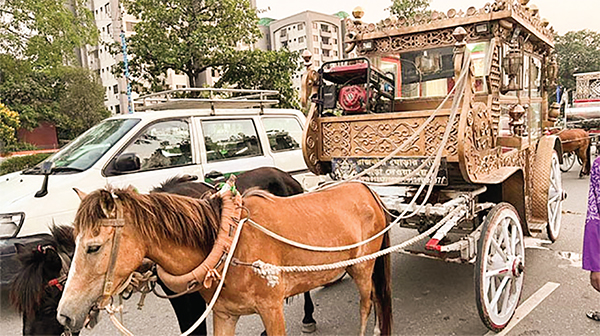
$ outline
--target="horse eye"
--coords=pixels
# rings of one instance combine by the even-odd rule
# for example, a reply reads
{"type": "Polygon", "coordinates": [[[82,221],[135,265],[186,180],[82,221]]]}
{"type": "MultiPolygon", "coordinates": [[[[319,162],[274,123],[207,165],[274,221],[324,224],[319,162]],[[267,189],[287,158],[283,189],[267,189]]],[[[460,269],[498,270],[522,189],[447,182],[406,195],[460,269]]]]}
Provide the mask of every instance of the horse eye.
{"type": "Polygon", "coordinates": [[[99,251],[101,247],[101,245],[91,245],[93,246],[88,246],[87,249],[86,253],[91,254],[95,253],[99,251]]]}

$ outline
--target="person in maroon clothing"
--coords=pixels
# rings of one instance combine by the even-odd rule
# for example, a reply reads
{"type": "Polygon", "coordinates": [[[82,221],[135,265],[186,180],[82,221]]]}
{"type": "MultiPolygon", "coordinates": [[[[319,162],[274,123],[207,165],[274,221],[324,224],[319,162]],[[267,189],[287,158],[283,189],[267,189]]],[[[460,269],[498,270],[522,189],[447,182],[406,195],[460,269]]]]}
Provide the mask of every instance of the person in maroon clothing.
{"type": "MultiPolygon", "coordinates": [[[[584,270],[590,271],[590,280],[591,284],[596,290],[600,292],[600,204],[600,157],[593,162],[591,172],[588,202],[588,206],[584,234],[582,264],[584,270]]],[[[591,311],[587,313],[588,317],[600,322],[600,311],[591,311]]]]}

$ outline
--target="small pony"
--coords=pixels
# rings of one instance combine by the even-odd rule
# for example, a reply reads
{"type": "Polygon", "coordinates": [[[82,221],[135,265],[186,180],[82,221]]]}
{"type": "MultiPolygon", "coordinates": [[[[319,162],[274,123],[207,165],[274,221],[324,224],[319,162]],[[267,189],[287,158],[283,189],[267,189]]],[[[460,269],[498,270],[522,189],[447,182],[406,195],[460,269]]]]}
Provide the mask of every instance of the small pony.
{"type": "Polygon", "coordinates": [[[11,304],[22,314],[23,335],[61,335],[65,329],[56,319],[58,303],[62,295],[63,288],[75,248],[75,244],[72,226],[52,226],[50,229],[51,233],[39,245],[24,245],[16,242],[17,257],[22,267],[11,284],[10,299],[11,304]]]}

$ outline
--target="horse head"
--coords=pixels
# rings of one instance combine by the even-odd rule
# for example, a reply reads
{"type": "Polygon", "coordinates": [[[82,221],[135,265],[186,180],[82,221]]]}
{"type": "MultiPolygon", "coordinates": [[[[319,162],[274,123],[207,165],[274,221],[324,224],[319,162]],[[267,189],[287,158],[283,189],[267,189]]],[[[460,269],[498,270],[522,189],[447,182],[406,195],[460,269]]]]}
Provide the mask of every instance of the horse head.
{"type": "Polygon", "coordinates": [[[87,195],[77,192],[82,200],[74,221],[76,248],[65,289],[59,304],[57,314],[58,321],[72,331],[78,331],[82,329],[86,317],[91,310],[106,308],[112,296],[118,294],[132,272],[142,265],[144,258],[148,257],[160,265],[166,264],[169,271],[174,274],[184,273],[201,262],[214,243],[219,222],[213,219],[206,222],[206,218],[215,217],[209,202],[186,197],[161,193],[139,194],[132,188],[119,189],[97,190],[87,195]]]}
{"type": "Polygon", "coordinates": [[[108,190],[98,190],[87,195],[77,192],[82,201],[75,218],[74,224],[76,246],[68,278],[57,311],[57,318],[60,323],[72,331],[78,331],[82,329],[87,315],[97,306],[102,308],[108,304],[108,300],[118,291],[119,285],[125,282],[130,274],[140,265],[146,252],[145,246],[133,226],[127,224],[132,218],[124,216],[126,194],[135,192],[131,189],[120,190],[118,194],[108,190]]]}
{"type": "Polygon", "coordinates": [[[57,306],[62,294],[62,290],[69,265],[69,261],[74,249],[74,244],[71,227],[65,226],[52,226],[51,231],[52,235],[47,237],[38,245],[29,245],[15,244],[18,259],[22,267],[12,283],[10,295],[11,302],[23,317],[23,335],[61,335],[65,330],[56,319],[57,306]]]}

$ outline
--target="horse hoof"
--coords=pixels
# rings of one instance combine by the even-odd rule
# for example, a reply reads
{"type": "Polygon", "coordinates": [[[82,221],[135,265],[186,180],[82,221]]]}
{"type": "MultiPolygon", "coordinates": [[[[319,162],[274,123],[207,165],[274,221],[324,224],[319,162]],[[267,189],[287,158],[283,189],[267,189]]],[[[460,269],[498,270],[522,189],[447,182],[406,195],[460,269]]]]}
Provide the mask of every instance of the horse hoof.
{"type": "Polygon", "coordinates": [[[314,333],[316,330],[316,323],[314,322],[312,323],[303,323],[302,328],[302,332],[305,333],[314,333]]]}

